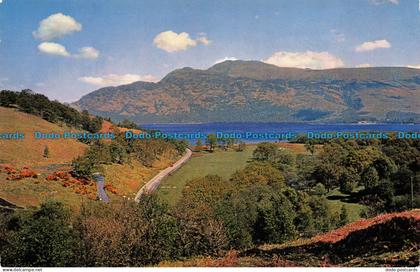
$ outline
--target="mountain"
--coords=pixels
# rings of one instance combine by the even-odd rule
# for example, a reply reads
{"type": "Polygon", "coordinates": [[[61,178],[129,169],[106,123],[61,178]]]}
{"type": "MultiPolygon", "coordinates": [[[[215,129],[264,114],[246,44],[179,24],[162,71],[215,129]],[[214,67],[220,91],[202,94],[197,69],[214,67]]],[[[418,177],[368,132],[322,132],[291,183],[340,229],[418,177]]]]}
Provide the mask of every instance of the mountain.
{"type": "Polygon", "coordinates": [[[77,108],[90,110],[89,112],[118,120],[129,119],[139,123],[236,122],[246,121],[263,122],[277,121],[281,122],[302,121],[325,122],[354,122],[364,120],[370,121],[403,122],[420,122],[420,70],[400,67],[346,68],[323,70],[317,70],[290,68],[283,68],[257,61],[225,61],[205,70],[185,68],[175,70],[167,75],[158,83],[137,82],[123,86],[101,88],[83,97],[72,105],[77,108]]]}

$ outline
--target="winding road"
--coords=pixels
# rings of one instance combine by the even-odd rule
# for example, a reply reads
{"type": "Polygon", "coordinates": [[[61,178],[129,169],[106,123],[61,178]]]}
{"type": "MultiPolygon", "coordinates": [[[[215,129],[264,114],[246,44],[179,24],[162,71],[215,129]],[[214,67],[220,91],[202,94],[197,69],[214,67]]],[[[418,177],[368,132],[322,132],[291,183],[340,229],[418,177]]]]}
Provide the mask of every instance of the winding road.
{"type": "Polygon", "coordinates": [[[134,199],[137,202],[139,202],[140,198],[143,194],[149,194],[154,192],[159,186],[163,179],[173,172],[180,168],[186,161],[188,161],[192,154],[191,150],[187,148],[185,151],[186,152],[179,160],[169,167],[166,168],[160,172],[145,184],[137,193],[134,199]]]}

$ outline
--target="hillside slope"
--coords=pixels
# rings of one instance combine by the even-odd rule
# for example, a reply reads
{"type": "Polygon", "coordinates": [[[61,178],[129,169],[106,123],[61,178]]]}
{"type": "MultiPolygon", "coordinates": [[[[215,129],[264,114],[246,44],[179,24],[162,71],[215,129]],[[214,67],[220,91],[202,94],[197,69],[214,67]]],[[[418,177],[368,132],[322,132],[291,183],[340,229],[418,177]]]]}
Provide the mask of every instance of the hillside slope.
{"type": "Polygon", "coordinates": [[[420,69],[392,67],[364,68],[347,68],[324,70],[314,70],[290,68],[282,68],[256,61],[225,61],[206,70],[186,68],[176,70],[170,73],[158,83],[137,82],[123,86],[102,88],[83,97],[72,105],[80,109],[86,109],[96,114],[120,120],[128,118],[140,123],[157,122],[202,122],[247,121],[263,122],[274,121],[319,121],[352,122],[362,120],[400,122],[420,122],[420,69]]]}
{"type": "Polygon", "coordinates": [[[75,131],[75,129],[66,127],[62,127],[44,120],[42,118],[32,115],[17,111],[16,109],[0,107],[0,133],[11,133],[20,132],[25,134],[24,140],[0,139],[0,163],[5,163],[17,166],[29,165],[37,167],[47,166],[51,164],[59,164],[70,163],[73,158],[82,155],[87,146],[79,141],[71,139],[34,139],[34,132],[55,133],[62,133],[66,131],[75,131]],[[46,145],[49,150],[49,155],[46,159],[43,152],[46,145]]]}
{"type": "Polygon", "coordinates": [[[209,258],[201,258],[178,262],[163,262],[160,266],[313,266],[318,267],[322,266],[373,267],[398,266],[407,266],[414,267],[419,265],[418,255],[419,251],[418,243],[419,239],[418,230],[420,222],[420,209],[397,213],[385,214],[370,218],[357,221],[336,230],[316,236],[311,239],[298,240],[279,245],[265,245],[258,248],[239,253],[234,251],[229,252],[224,258],[215,259],[209,258]]]}
{"type": "MultiPolygon", "coordinates": [[[[96,200],[96,183],[91,180],[79,180],[73,177],[68,173],[72,168],[71,163],[74,158],[83,154],[89,146],[73,139],[34,139],[34,133],[38,131],[45,133],[56,133],[60,134],[66,131],[77,131],[72,128],[51,123],[37,116],[21,112],[13,108],[0,107],[0,134],[17,132],[25,134],[25,138],[17,140],[13,139],[0,139],[0,208],[15,205],[21,207],[37,206],[43,202],[52,199],[64,202],[76,209],[84,202],[89,199],[96,200]],[[48,157],[44,157],[44,149],[47,145],[49,152],[48,157]]],[[[106,178],[106,188],[110,193],[111,201],[125,198],[132,199],[136,193],[146,182],[160,171],[173,163],[177,158],[176,152],[169,151],[154,159],[153,165],[148,167],[133,159],[130,163],[124,164],[115,163],[104,165],[104,174],[106,178]]],[[[103,121],[101,132],[104,133],[127,130],[118,127],[107,121],[103,121]]]]}
{"type": "MultiPolygon", "coordinates": [[[[64,187],[62,183],[58,181],[49,181],[46,179],[49,174],[55,171],[71,170],[70,164],[73,158],[82,154],[88,146],[78,141],[70,139],[34,139],[34,132],[38,131],[48,133],[52,132],[57,133],[62,133],[65,131],[74,131],[74,129],[57,125],[44,120],[40,117],[24,113],[12,108],[8,108],[0,107],[0,133],[10,133],[19,132],[25,134],[25,138],[20,140],[6,139],[0,139],[0,200],[10,202],[21,207],[35,206],[48,199],[54,199],[61,200],[73,206],[81,205],[83,197],[74,193],[73,188],[68,187],[64,187]],[[10,179],[15,171],[18,173],[26,172],[36,174],[22,179],[10,179]],[[49,150],[49,154],[48,158],[44,157],[44,149],[46,145],[49,150]]],[[[94,195],[95,186],[90,186],[94,195]]]]}

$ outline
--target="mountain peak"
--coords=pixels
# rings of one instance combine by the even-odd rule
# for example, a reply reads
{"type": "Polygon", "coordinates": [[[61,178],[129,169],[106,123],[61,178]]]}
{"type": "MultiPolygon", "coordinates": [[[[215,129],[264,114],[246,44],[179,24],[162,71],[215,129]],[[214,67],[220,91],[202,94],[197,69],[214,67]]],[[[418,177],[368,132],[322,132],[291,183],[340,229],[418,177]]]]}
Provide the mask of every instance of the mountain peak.
{"type": "Polygon", "coordinates": [[[286,78],[290,77],[294,73],[304,73],[309,70],[294,68],[288,68],[280,67],[270,64],[265,63],[260,61],[246,60],[228,60],[221,63],[216,64],[208,69],[209,72],[224,74],[233,77],[243,77],[257,79],[262,80],[266,80],[280,78],[286,78]]]}

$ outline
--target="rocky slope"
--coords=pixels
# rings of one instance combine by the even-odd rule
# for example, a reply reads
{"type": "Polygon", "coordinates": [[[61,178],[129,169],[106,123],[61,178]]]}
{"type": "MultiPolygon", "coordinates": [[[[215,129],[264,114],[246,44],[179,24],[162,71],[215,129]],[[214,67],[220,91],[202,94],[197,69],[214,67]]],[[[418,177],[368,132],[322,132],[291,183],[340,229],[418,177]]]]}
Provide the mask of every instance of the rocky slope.
{"type": "Polygon", "coordinates": [[[186,68],[173,71],[157,83],[136,82],[128,85],[101,88],[81,98],[72,105],[80,109],[86,109],[95,114],[113,118],[117,120],[131,119],[139,123],[192,122],[223,122],[244,121],[267,122],[273,121],[284,122],[302,121],[341,122],[356,122],[362,120],[396,122],[420,122],[420,69],[393,67],[363,68],[346,68],[326,70],[316,70],[289,68],[282,68],[256,61],[225,61],[206,70],[186,68]]]}

